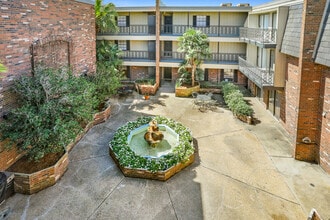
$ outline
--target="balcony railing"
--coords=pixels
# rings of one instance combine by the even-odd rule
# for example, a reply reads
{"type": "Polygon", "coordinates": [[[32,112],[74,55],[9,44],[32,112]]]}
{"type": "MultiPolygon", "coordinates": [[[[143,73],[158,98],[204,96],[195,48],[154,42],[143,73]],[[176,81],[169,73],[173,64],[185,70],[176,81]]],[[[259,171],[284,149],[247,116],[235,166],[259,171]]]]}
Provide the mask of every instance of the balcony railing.
{"type": "Polygon", "coordinates": [[[239,70],[247,77],[252,81],[258,86],[262,88],[262,87],[267,86],[272,86],[275,84],[273,83],[274,77],[274,71],[270,69],[263,69],[253,65],[247,62],[244,58],[240,57],[239,60],[239,70]]]}
{"type": "Polygon", "coordinates": [[[270,45],[271,47],[276,46],[276,34],[277,30],[275,29],[269,29],[251,28],[240,28],[240,40],[243,40],[244,42],[251,43],[258,43],[262,45],[270,45]]]}
{"type": "Polygon", "coordinates": [[[161,31],[160,31],[162,35],[170,35],[179,36],[186,32],[186,30],[191,29],[199,30],[209,36],[220,37],[239,37],[239,28],[241,27],[235,26],[213,26],[201,27],[197,27],[186,25],[162,25],[161,27],[161,31]]]}
{"type": "MultiPolygon", "coordinates": [[[[238,60],[240,56],[244,56],[246,54],[228,53],[211,53],[211,54],[210,58],[204,61],[206,63],[215,63],[238,64],[238,60]]],[[[172,51],[162,51],[161,54],[161,59],[164,60],[170,61],[171,60],[176,62],[181,61],[185,58],[185,54],[180,52],[172,51]]]]}
{"type": "Polygon", "coordinates": [[[131,25],[127,27],[118,27],[118,32],[115,32],[111,30],[107,31],[100,32],[97,34],[102,35],[154,35],[155,33],[155,26],[143,25],[131,25]]]}
{"type": "Polygon", "coordinates": [[[120,57],[124,60],[155,60],[155,52],[149,51],[122,51],[122,55],[120,57]]]}

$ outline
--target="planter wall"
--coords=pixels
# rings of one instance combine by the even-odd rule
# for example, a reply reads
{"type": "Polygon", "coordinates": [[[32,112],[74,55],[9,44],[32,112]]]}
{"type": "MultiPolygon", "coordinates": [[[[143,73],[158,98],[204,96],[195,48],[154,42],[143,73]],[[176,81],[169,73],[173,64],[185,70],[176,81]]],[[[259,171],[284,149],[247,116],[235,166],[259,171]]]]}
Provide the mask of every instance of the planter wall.
{"type": "Polygon", "coordinates": [[[199,84],[193,87],[188,87],[180,86],[175,88],[175,93],[176,97],[188,97],[192,96],[192,93],[195,92],[199,92],[200,90],[200,86],[199,84]]]}
{"type": "Polygon", "coordinates": [[[2,171],[7,169],[23,156],[24,156],[25,152],[22,152],[18,150],[16,146],[13,147],[9,149],[6,149],[7,144],[8,146],[8,141],[3,141],[1,142],[0,143],[0,170],[2,171]]]}
{"type": "Polygon", "coordinates": [[[158,89],[158,85],[157,84],[151,85],[140,84],[136,83],[136,88],[139,93],[140,94],[145,95],[143,94],[155,95],[158,89]]]}
{"type": "Polygon", "coordinates": [[[111,106],[109,105],[104,111],[96,113],[95,115],[94,113],[93,121],[93,125],[96,125],[104,122],[110,117],[111,113],[111,106]]]}
{"type": "Polygon", "coordinates": [[[178,163],[177,165],[173,166],[168,169],[164,171],[152,172],[147,170],[139,169],[131,169],[120,165],[115,155],[109,147],[109,153],[110,155],[121,170],[124,175],[128,177],[143,178],[156,180],[165,181],[186,167],[193,163],[195,158],[193,153],[189,158],[185,163],[178,163]]]}
{"type": "Polygon", "coordinates": [[[237,118],[242,121],[249,124],[252,124],[253,120],[252,116],[239,115],[235,115],[236,117],[237,118]]]}
{"type": "Polygon", "coordinates": [[[14,178],[14,188],[15,192],[26,194],[32,194],[40,191],[55,184],[63,175],[67,169],[69,162],[68,153],[66,152],[57,163],[50,167],[34,173],[30,174],[14,173],[15,177],[14,178]]]}

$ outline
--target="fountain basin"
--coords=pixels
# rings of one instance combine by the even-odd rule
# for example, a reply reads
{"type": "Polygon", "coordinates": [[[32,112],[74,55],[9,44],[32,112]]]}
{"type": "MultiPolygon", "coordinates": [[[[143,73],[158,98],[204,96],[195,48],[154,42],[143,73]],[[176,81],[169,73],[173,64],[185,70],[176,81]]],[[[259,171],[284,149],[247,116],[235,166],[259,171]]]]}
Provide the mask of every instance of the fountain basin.
{"type": "Polygon", "coordinates": [[[159,158],[172,152],[175,147],[179,144],[179,135],[172,129],[166,125],[164,124],[160,124],[158,125],[159,129],[164,135],[164,139],[155,147],[151,147],[144,139],[144,135],[146,132],[149,126],[148,124],[139,127],[131,131],[127,139],[127,142],[130,148],[138,155],[147,158],[159,158]]]}
{"type": "Polygon", "coordinates": [[[195,149],[193,145],[193,138],[189,129],[174,120],[159,116],[154,117],[147,116],[139,118],[135,121],[128,122],[117,130],[109,144],[109,153],[117,165],[121,170],[125,176],[152,179],[164,181],[194,162],[194,153],[195,149]],[[165,132],[163,140],[159,144],[165,146],[159,146],[153,147],[148,145],[143,135],[145,134],[152,119],[159,125],[159,131],[165,132]],[[156,153],[152,151],[156,149],[156,153]]]}

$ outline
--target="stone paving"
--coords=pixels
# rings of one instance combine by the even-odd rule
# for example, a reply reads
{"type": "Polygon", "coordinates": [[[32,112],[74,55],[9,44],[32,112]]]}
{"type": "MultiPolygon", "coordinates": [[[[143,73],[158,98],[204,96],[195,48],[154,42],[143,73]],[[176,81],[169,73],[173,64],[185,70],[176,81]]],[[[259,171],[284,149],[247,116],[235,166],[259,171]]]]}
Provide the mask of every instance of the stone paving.
{"type": "Polygon", "coordinates": [[[157,95],[146,101],[139,95],[135,93],[131,96],[113,100],[113,113],[108,121],[91,129],[69,154],[70,162],[69,168],[62,178],[57,184],[34,195],[26,195],[16,194],[1,205],[0,210],[7,208],[11,209],[8,219],[155,219],[288,219],[306,219],[314,207],[324,219],[330,219],[330,177],[317,165],[294,160],[291,155],[291,148],[286,135],[279,124],[255,98],[248,98],[253,106],[258,123],[254,125],[247,125],[234,118],[231,112],[224,108],[203,113],[194,106],[192,99],[175,97],[173,85],[162,86],[157,95]],[[198,144],[195,162],[191,165],[165,182],[124,177],[108,154],[108,144],[117,128],[141,115],[162,115],[175,119],[191,129],[198,144]]]}

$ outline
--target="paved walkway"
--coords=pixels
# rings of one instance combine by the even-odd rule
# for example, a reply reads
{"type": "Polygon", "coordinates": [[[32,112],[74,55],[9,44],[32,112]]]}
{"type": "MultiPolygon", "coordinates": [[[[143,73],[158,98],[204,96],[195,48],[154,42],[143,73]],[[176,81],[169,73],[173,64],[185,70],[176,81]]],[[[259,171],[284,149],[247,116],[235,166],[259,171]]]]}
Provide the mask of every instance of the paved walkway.
{"type": "Polygon", "coordinates": [[[324,219],[330,219],[330,178],[319,166],[294,160],[291,156],[289,143],[280,126],[255,98],[250,98],[259,123],[255,125],[247,125],[234,118],[231,112],[226,109],[218,109],[218,111],[203,113],[193,106],[192,99],[176,98],[172,86],[163,86],[156,96],[147,101],[137,94],[127,98],[113,101],[113,114],[108,121],[91,129],[69,154],[70,162],[69,169],[57,184],[34,195],[16,195],[8,199],[0,208],[12,208],[9,219],[162,219],[297,219],[306,219],[311,209],[315,208],[324,219]],[[124,177],[108,154],[108,144],[117,128],[141,115],[159,115],[173,118],[190,128],[198,143],[198,153],[194,163],[165,182],[124,177]]]}

